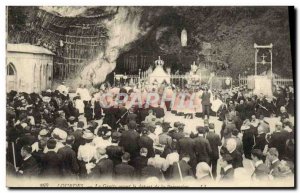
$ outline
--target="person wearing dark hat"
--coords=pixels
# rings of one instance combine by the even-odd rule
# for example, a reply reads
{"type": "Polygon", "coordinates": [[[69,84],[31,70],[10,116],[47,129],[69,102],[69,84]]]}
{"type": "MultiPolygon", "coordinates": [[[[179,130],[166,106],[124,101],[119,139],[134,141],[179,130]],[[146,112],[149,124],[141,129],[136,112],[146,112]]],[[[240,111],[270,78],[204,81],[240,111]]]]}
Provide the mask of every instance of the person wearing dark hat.
{"type": "Polygon", "coordinates": [[[269,170],[268,166],[265,164],[264,164],[263,160],[265,159],[263,154],[261,150],[259,149],[253,149],[251,152],[251,157],[255,167],[255,169],[252,175],[252,179],[259,180],[268,180],[269,170]]]}
{"type": "Polygon", "coordinates": [[[84,117],[86,118],[87,122],[91,121],[93,118],[93,110],[92,106],[91,101],[84,101],[85,106],[84,107],[84,117]]]}
{"type": "MultiPolygon", "coordinates": [[[[185,124],[184,123],[180,123],[179,121],[179,126],[178,124],[177,129],[178,127],[177,132],[174,133],[172,138],[176,140],[177,142],[182,138],[185,136],[184,131],[185,124]]],[[[174,124],[175,126],[175,123],[174,124]]]]}
{"type": "Polygon", "coordinates": [[[211,165],[213,178],[216,179],[217,173],[217,162],[219,158],[219,147],[222,145],[221,140],[219,135],[215,133],[215,127],[214,123],[209,123],[209,130],[207,134],[206,135],[206,139],[208,140],[211,147],[212,151],[210,162],[209,166],[210,165],[211,165]]]}
{"type": "Polygon", "coordinates": [[[287,131],[283,130],[283,126],[282,122],[277,121],[279,122],[275,123],[275,130],[271,135],[271,137],[268,144],[269,148],[271,148],[273,147],[277,149],[279,154],[279,158],[280,160],[284,158],[286,153],[285,151],[286,141],[287,141],[289,137],[289,133],[287,131]]]}
{"type": "Polygon", "coordinates": [[[155,153],[154,155],[154,147],[153,149],[154,141],[148,136],[149,134],[149,132],[147,128],[143,128],[142,130],[142,134],[140,138],[139,137],[139,141],[138,143],[140,148],[146,148],[148,153],[147,155],[148,159],[150,157],[154,157],[155,153]]]}
{"type": "Polygon", "coordinates": [[[119,164],[115,166],[114,174],[115,178],[115,179],[120,180],[133,180],[134,178],[135,171],[134,167],[130,166],[128,163],[130,160],[130,154],[127,152],[125,152],[122,157],[122,163],[119,164]]]}
{"type": "Polygon", "coordinates": [[[233,159],[232,158],[229,154],[224,154],[220,160],[220,165],[222,168],[221,173],[220,182],[229,182],[233,180],[234,178],[234,170],[232,164],[233,159]]]}
{"type": "Polygon", "coordinates": [[[48,150],[42,158],[42,165],[41,176],[44,177],[61,177],[62,175],[62,171],[61,169],[62,165],[62,161],[60,156],[55,152],[56,146],[56,140],[52,138],[50,138],[47,143],[47,146],[46,146],[48,150]]]}
{"type": "Polygon", "coordinates": [[[61,157],[62,161],[62,172],[63,177],[68,177],[66,178],[72,177],[76,177],[76,175],[79,171],[79,167],[76,154],[74,150],[72,148],[73,143],[74,145],[75,137],[72,135],[68,135],[66,139],[66,145],[58,150],[57,154],[61,157]]]}
{"type": "Polygon", "coordinates": [[[210,162],[210,156],[212,152],[211,147],[208,140],[205,137],[204,139],[205,129],[206,128],[199,126],[197,128],[198,133],[198,137],[194,138],[194,150],[196,155],[197,161],[197,163],[201,162],[205,162],[209,164],[210,162]]]}
{"type": "Polygon", "coordinates": [[[112,132],[111,134],[111,128],[106,124],[102,125],[98,130],[98,132],[96,129],[97,135],[93,140],[93,144],[97,147],[101,147],[100,146],[104,148],[105,148],[110,145],[111,145],[111,141],[110,140],[112,132]]]}
{"type": "Polygon", "coordinates": [[[136,122],[134,121],[129,121],[128,125],[128,130],[123,132],[120,138],[119,146],[122,146],[126,152],[130,153],[131,157],[134,158],[139,155],[139,146],[138,142],[140,137],[138,133],[135,130],[137,126],[136,122]]]}
{"type": "Polygon", "coordinates": [[[32,155],[32,150],[31,146],[26,145],[22,147],[21,151],[21,155],[23,159],[22,160],[21,165],[18,169],[17,173],[20,175],[28,177],[38,176],[40,171],[39,165],[38,164],[34,157],[32,155]]]}
{"type": "Polygon", "coordinates": [[[118,145],[121,135],[122,134],[116,131],[112,133],[111,140],[111,145],[106,148],[106,153],[108,156],[108,158],[112,160],[114,166],[121,163],[122,162],[121,157],[123,155],[124,151],[123,147],[119,146],[118,145]]]}
{"type": "Polygon", "coordinates": [[[76,118],[74,116],[70,116],[68,119],[69,125],[69,129],[70,131],[74,131],[74,127],[76,127],[76,118]]]}
{"type": "Polygon", "coordinates": [[[133,166],[135,169],[135,174],[137,179],[139,179],[141,176],[141,172],[143,168],[147,166],[148,158],[147,153],[148,155],[148,151],[147,148],[142,147],[140,150],[140,155],[135,158],[128,163],[133,166]]]}
{"type": "Polygon", "coordinates": [[[210,113],[211,102],[210,99],[211,94],[209,93],[207,88],[206,87],[201,97],[202,101],[201,100],[203,115],[203,120],[205,117],[205,115],[207,115],[207,119],[209,119],[210,113]]]}
{"type": "Polygon", "coordinates": [[[171,128],[170,124],[166,122],[165,122],[161,124],[162,128],[162,132],[163,133],[159,134],[159,143],[162,145],[167,146],[171,146],[172,144],[172,139],[168,134],[169,128],[171,128]]]}
{"type": "Polygon", "coordinates": [[[183,137],[177,142],[177,150],[181,158],[184,154],[188,154],[190,158],[190,164],[193,169],[194,169],[197,163],[197,162],[194,150],[194,142],[192,138],[190,138],[190,134],[186,132],[185,132],[183,137]]]}
{"type": "Polygon", "coordinates": [[[253,126],[251,124],[249,120],[250,119],[246,119],[243,124],[241,128],[241,132],[243,133],[242,139],[243,145],[243,151],[246,159],[251,159],[251,151],[255,143],[255,140],[254,135],[255,137],[254,130],[255,130],[253,126]]]}
{"type": "Polygon", "coordinates": [[[76,127],[74,127],[74,132],[71,134],[74,136],[75,140],[73,146],[74,151],[77,153],[78,151],[79,146],[82,145],[84,140],[83,141],[82,137],[84,130],[83,131],[84,123],[84,122],[80,121],[78,122],[76,127]]]}

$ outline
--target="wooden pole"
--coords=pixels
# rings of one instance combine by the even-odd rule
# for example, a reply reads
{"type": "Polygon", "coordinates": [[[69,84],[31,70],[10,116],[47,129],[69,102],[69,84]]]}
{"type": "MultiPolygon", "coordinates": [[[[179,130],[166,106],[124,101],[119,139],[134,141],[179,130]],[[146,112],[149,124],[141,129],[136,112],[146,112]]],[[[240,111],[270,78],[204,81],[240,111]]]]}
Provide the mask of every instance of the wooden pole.
{"type": "Polygon", "coordinates": [[[11,142],[12,146],[13,156],[13,161],[15,170],[17,171],[16,163],[16,159],[15,152],[14,142],[11,142]]]}

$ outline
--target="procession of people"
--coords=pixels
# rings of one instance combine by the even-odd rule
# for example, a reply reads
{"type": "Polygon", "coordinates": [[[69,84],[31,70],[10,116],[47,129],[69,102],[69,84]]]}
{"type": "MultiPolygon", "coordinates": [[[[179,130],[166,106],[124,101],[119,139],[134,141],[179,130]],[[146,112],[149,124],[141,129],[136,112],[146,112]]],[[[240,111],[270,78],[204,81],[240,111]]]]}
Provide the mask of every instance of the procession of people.
{"type": "Polygon", "coordinates": [[[291,118],[294,117],[294,95],[292,87],[277,87],[272,98],[261,95],[254,95],[244,87],[238,87],[227,91],[200,86],[196,89],[180,88],[170,84],[152,85],[152,88],[124,87],[111,87],[104,83],[104,86],[91,94],[85,86],[80,86],[75,93],[68,93],[66,86],[62,85],[56,90],[46,90],[40,94],[11,91],[7,96],[7,139],[7,171],[10,176],[25,177],[79,179],[145,181],[149,180],[170,181],[175,180],[205,183],[219,183],[246,180],[257,182],[266,182],[294,177],[294,151],[295,145],[294,124],[291,118]],[[149,93],[157,93],[161,98],[164,94],[170,98],[176,93],[174,100],[147,100],[149,93]],[[199,119],[199,124],[192,128],[179,120],[199,119]],[[189,93],[182,103],[183,109],[179,105],[181,100],[178,93],[189,93]],[[267,121],[268,117],[278,118],[274,126],[267,121]],[[245,168],[244,160],[250,160],[252,168],[245,168]],[[121,92],[128,96],[126,102],[123,97],[116,98],[121,92]],[[174,116],[174,121],[170,122],[165,121],[167,116],[174,116]],[[141,96],[140,100],[132,101],[137,92],[141,96]],[[216,121],[222,122],[221,128],[216,128],[216,121]]]}

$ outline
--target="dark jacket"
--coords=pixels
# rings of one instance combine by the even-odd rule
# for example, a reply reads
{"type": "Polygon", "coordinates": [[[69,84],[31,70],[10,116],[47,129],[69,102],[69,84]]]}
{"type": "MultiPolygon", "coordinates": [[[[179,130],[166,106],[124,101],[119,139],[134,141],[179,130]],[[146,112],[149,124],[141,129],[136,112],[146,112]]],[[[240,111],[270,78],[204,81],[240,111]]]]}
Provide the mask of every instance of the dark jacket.
{"type": "Polygon", "coordinates": [[[196,166],[197,162],[197,161],[194,150],[194,140],[189,137],[184,137],[180,139],[177,144],[177,150],[179,154],[179,155],[188,154],[190,157],[190,163],[192,167],[196,166]]]}
{"type": "Polygon", "coordinates": [[[138,143],[140,148],[147,148],[148,152],[147,157],[150,158],[148,157],[153,157],[155,156],[154,151],[153,145],[153,141],[150,137],[146,135],[142,135],[139,139],[139,142],[138,143]]]}
{"type": "Polygon", "coordinates": [[[115,174],[115,179],[128,180],[132,180],[134,177],[134,167],[131,166],[126,163],[122,163],[115,166],[114,176],[115,174]]]}
{"type": "Polygon", "coordinates": [[[225,173],[223,169],[223,167],[221,171],[223,171],[221,175],[220,181],[223,182],[228,182],[233,180],[234,178],[234,169],[232,168],[228,169],[225,173]]]}
{"type": "Polygon", "coordinates": [[[135,173],[138,178],[141,176],[141,172],[143,168],[147,166],[148,158],[143,156],[137,156],[137,157],[133,159],[130,163],[130,165],[132,165],[135,169],[135,173]]]}
{"type": "Polygon", "coordinates": [[[225,137],[224,138],[226,139],[231,137],[232,136],[232,132],[235,128],[236,130],[236,126],[234,122],[224,122],[222,126],[221,134],[221,138],[225,137]]]}
{"type": "Polygon", "coordinates": [[[110,160],[111,159],[113,162],[114,166],[116,166],[116,165],[121,163],[122,162],[121,157],[122,156],[124,152],[123,147],[112,145],[111,145],[106,148],[106,152],[110,160]]]}
{"type": "Polygon", "coordinates": [[[112,179],[113,175],[113,170],[114,166],[113,165],[113,161],[107,158],[102,158],[104,159],[99,160],[95,167],[92,170],[92,177],[96,178],[97,179],[101,179],[99,178],[106,179],[112,179]]]}
{"type": "Polygon", "coordinates": [[[198,162],[205,162],[209,163],[210,159],[211,151],[212,153],[211,147],[208,140],[201,136],[197,136],[199,137],[194,138],[194,150],[196,155],[197,161],[198,162]]]}
{"type": "Polygon", "coordinates": [[[48,151],[42,158],[42,167],[41,176],[46,177],[58,177],[62,176],[62,169],[61,171],[62,165],[62,161],[60,155],[52,151],[48,151]]]}
{"type": "Polygon", "coordinates": [[[178,162],[173,163],[171,171],[172,171],[171,174],[171,179],[178,180],[180,179],[179,166],[181,171],[182,177],[183,178],[189,176],[193,176],[193,172],[191,167],[186,161],[182,160],[181,160],[178,162]]]}
{"type": "Polygon", "coordinates": [[[286,131],[281,131],[279,132],[274,132],[271,134],[271,138],[269,142],[269,148],[275,147],[278,150],[279,156],[280,161],[285,155],[285,148],[286,142],[289,137],[289,133],[286,131]]]}
{"type": "Polygon", "coordinates": [[[269,175],[268,177],[270,171],[268,167],[263,163],[261,164],[259,164],[256,168],[255,166],[254,174],[253,172],[252,177],[254,177],[258,180],[264,180],[268,179],[269,175]]]}
{"type": "Polygon", "coordinates": [[[162,179],[162,175],[163,176],[160,170],[159,169],[154,167],[154,166],[149,165],[145,167],[141,170],[141,179],[145,179],[151,177],[157,177],[158,179],[162,179]]]}
{"type": "Polygon", "coordinates": [[[64,129],[68,129],[68,125],[69,127],[67,120],[63,118],[59,117],[55,119],[55,127],[57,127],[64,130],[64,129]]]}
{"type": "Polygon", "coordinates": [[[119,146],[122,146],[124,149],[124,151],[130,153],[131,157],[132,158],[136,157],[139,153],[139,149],[140,150],[138,142],[140,137],[138,133],[136,131],[132,130],[128,130],[123,132],[120,139],[119,146]]]}
{"type": "Polygon", "coordinates": [[[239,151],[235,150],[233,152],[229,153],[233,159],[232,164],[232,165],[234,169],[239,167],[243,167],[243,159],[242,155],[239,151]]]}
{"type": "Polygon", "coordinates": [[[137,119],[137,114],[133,113],[128,113],[127,116],[126,121],[127,119],[127,123],[130,121],[136,121],[137,119]]]}
{"type": "Polygon", "coordinates": [[[216,135],[215,133],[210,131],[210,132],[207,133],[206,138],[209,141],[212,152],[211,155],[211,159],[218,159],[219,157],[219,146],[221,146],[222,145],[220,137],[217,133],[216,135]]]}
{"type": "Polygon", "coordinates": [[[165,116],[164,109],[160,107],[157,107],[153,109],[157,118],[163,118],[165,116]]]}
{"type": "Polygon", "coordinates": [[[66,177],[71,177],[69,176],[73,175],[77,174],[79,170],[79,166],[77,161],[77,157],[75,151],[70,147],[66,145],[58,150],[57,154],[61,157],[62,165],[62,175],[66,177]]]}
{"type": "Polygon", "coordinates": [[[181,131],[177,131],[179,132],[174,132],[172,136],[171,137],[176,140],[178,141],[184,137],[185,136],[183,132],[181,131]]]}
{"type": "Polygon", "coordinates": [[[201,100],[202,105],[210,105],[210,96],[211,96],[209,92],[204,92],[201,97],[202,101],[201,100]]]}
{"type": "Polygon", "coordinates": [[[263,133],[258,135],[255,137],[255,144],[253,148],[254,149],[260,149],[262,151],[264,150],[265,146],[267,143],[266,139],[266,135],[267,134],[263,133]]]}
{"type": "Polygon", "coordinates": [[[23,160],[19,169],[19,171],[23,171],[23,176],[31,177],[33,176],[37,176],[39,174],[40,170],[38,163],[36,161],[32,155],[31,157],[24,161],[25,160],[23,160]]]}

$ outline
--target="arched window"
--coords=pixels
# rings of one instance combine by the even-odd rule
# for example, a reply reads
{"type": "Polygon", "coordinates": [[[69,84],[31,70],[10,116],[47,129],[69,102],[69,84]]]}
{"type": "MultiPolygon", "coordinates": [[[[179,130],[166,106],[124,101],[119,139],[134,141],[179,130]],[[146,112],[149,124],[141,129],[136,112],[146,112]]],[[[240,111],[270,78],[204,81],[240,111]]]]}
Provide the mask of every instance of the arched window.
{"type": "Polygon", "coordinates": [[[11,63],[9,63],[7,67],[7,75],[10,76],[16,75],[16,70],[13,64],[11,63]]]}
{"type": "MultiPolygon", "coordinates": [[[[6,85],[7,92],[11,91],[12,90],[17,90],[18,88],[17,76],[17,72],[15,66],[11,63],[10,63],[5,67],[7,68],[6,85]]],[[[20,80],[21,82],[21,79],[20,80]]]]}

